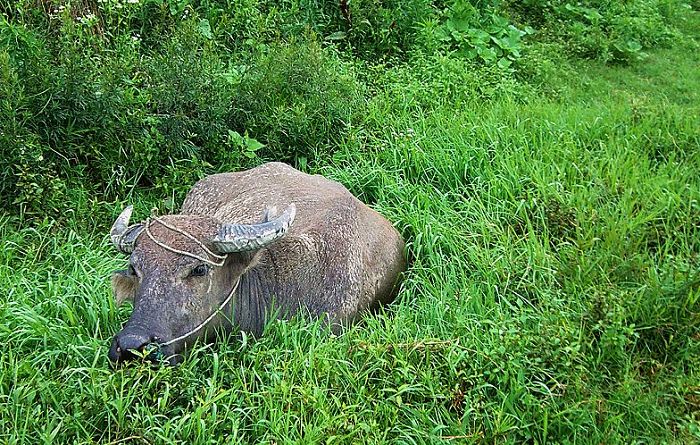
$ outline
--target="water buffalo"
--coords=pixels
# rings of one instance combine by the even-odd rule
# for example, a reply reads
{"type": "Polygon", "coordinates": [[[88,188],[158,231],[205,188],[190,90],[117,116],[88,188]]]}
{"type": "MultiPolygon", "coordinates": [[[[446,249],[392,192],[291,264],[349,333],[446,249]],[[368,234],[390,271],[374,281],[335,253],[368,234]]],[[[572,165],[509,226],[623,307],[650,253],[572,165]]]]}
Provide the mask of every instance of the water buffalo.
{"type": "Polygon", "coordinates": [[[283,163],[268,163],[246,171],[216,174],[197,182],[189,192],[179,213],[146,220],[129,226],[132,207],[127,207],[115,221],[111,231],[111,241],[119,251],[130,255],[130,267],[112,274],[112,285],[117,303],[132,299],[134,307],[131,317],[113,339],[108,356],[114,364],[145,355],[153,358],[155,351],[173,365],[182,361],[184,351],[197,339],[211,340],[214,329],[237,329],[257,335],[261,334],[268,315],[274,311],[281,317],[290,317],[302,311],[308,316],[320,318],[335,332],[357,319],[362,312],[394,298],[399,278],[406,265],[403,239],[389,221],[357,199],[342,185],[318,175],[305,174],[283,163]]]}

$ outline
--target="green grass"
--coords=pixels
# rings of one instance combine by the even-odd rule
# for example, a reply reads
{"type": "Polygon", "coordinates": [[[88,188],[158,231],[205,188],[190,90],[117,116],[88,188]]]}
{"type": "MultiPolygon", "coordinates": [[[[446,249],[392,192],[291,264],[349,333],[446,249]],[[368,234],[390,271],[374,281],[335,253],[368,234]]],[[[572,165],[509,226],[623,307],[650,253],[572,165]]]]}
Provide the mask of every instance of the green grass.
{"type": "MultiPolygon", "coordinates": [[[[129,314],[129,307],[116,308],[109,287],[109,272],[126,264],[107,244],[107,226],[86,228],[78,222],[63,225],[47,222],[28,229],[6,216],[0,220],[0,443],[700,443],[700,100],[699,56],[692,41],[668,49],[651,53],[645,62],[629,67],[604,66],[591,62],[562,67],[548,98],[538,96],[540,90],[496,78],[492,87],[450,60],[426,59],[421,66],[396,66],[373,74],[376,86],[363,127],[352,128],[330,160],[313,162],[308,168],[338,180],[396,224],[408,241],[412,263],[396,303],[337,337],[328,337],[303,320],[273,323],[260,340],[234,338],[198,349],[178,368],[131,367],[111,371],[106,356],[109,340],[129,314]]],[[[141,216],[162,198],[135,192],[141,216]]]]}

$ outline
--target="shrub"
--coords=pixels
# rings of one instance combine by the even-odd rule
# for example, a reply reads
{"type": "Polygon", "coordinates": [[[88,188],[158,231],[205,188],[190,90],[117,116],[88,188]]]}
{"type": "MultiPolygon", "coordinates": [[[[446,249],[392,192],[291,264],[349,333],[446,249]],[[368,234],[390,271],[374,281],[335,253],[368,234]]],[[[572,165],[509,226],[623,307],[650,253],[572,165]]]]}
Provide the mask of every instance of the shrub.
{"type": "Polygon", "coordinates": [[[682,2],[675,0],[634,0],[623,2],[605,2],[597,0],[590,0],[578,2],[556,2],[548,0],[511,0],[504,6],[520,21],[541,30],[542,34],[561,41],[571,55],[585,58],[624,62],[635,60],[642,56],[643,49],[668,43],[678,35],[672,24],[676,15],[682,8],[682,2]]]}
{"type": "MultiPolygon", "coordinates": [[[[356,121],[364,105],[362,88],[349,63],[343,62],[332,48],[324,49],[312,35],[299,42],[263,45],[252,55],[245,53],[225,55],[213,39],[214,29],[194,13],[178,22],[167,38],[157,45],[146,43],[127,22],[122,29],[107,19],[82,21],[69,11],[42,32],[6,22],[0,34],[3,95],[0,99],[3,148],[9,152],[3,159],[0,194],[7,203],[40,209],[42,201],[63,189],[66,181],[79,181],[100,197],[120,196],[138,186],[154,187],[159,193],[179,198],[192,183],[207,173],[244,167],[259,162],[259,157],[290,162],[333,151],[333,144],[356,121]],[[55,32],[55,39],[46,37],[55,32]]],[[[104,16],[117,13],[106,9],[104,16]]]]}
{"type": "Polygon", "coordinates": [[[214,25],[215,33],[223,36],[229,45],[237,49],[254,47],[255,43],[274,43],[280,40],[291,40],[311,30],[322,37],[325,41],[335,43],[341,48],[364,60],[377,61],[404,57],[416,45],[417,25],[437,13],[432,0],[391,0],[379,2],[370,0],[327,2],[309,2],[298,0],[286,2],[282,5],[276,1],[220,0],[215,2],[218,7],[211,7],[210,2],[206,2],[207,17],[214,25]]]}
{"type": "Polygon", "coordinates": [[[140,39],[123,36],[113,39],[106,44],[98,36],[87,38],[82,42],[69,32],[60,49],[61,57],[53,70],[56,76],[51,100],[43,117],[38,118],[37,127],[46,129],[48,142],[75,166],[85,166],[85,172],[91,182],[106,187],[101,192],[120,193],[136,185],[158,185],[168,165],[181,159],[198,159],[226,162],[222,140],[226,129],[225,119],[231,92],[228,84],[218,74],[221,64],[217,54],[198,30],[196,19],[183,22],[163,47],[150,51],[142,49],[140,39]]]}
{"type": "Polygon", "coordinates": [[[46,103],[47,99],[46,89],[49,73],[46,63],[46,53],[40,39],[33,33],[22,26],[13,26],[6,22],[0,22],[0,194],[0,198],[7,207],[15,207],[25,213],[32,214],[55,214],[54,210],[65,188],[65,184],[57,178],[57,166],[54,160],[55,154],[32,132],[31,121],[46,103]]]}
{"type": "Polygon", "coordinates": [[[182,173],[173,173],[173,165],[187,165],[187,177],[192,180],[215,167],[234,168],[242,158],[233,150],[242,148],[227,144],[227,122],[233,87],[221,74],[224,64],[210,41],[204,36],[196,18],[181,22],[166,43],[156,48],[143,48],[143,42],[129,32],[110,37],[94,31],[95,23],[82,23],[68,15],[63,19],[58,39],[52,40],[21,25],[5,23],[0,34],[2,79],[0,104],[3,148],[11,152],[1,160],[3,173],[0,191],[3,199],[16,205],[33,206],[57,191],[64,180],[78,180],[101,196],[121,195],[137,185],[182,191],[187,185],[175,180],[170,187],[164,178],[182,178],[182,173]]]}
{"type": "Polygon", "coordinates": [[[484,5],[484,9],[480,10],[469,2],[455,2],[452,8],[448,9],[445,15],[444,22],[439,28],[437,35],[438,38],[448,50],[453,50],[459,56],[488,65],[496,64],[499,68],[506,70],[519,58],[523,45],[521,38],[534,31],[530,28],[520,29],[511,24],[509,20],[498,13],[496,9],[484,5]]]}
{"type": "Polygon", "coordinates": [[[241,133],[247,132],[268,146],[262,153],[265,157],[289,162],[333,151],[335,142],[358,120],[364,107],[362,88],[350,64],[341,61],[332,49],[324,49],[313,38],[301,42],[274,45],[254,59],[241,75],[233,101],[231,124],[241,133]]]}
{"type": "Polygon", "coordinates": [[[366,104],[365,83],[384,100],[384,105],[425,110],[464,98],[488,98],[523,89],[513,79],[527,79],[545,85],[559,68],[548,48],[566,48],[570,55],[625,62],[639,57],[644,49],[673,40],[675,32],[671,24],[680,5],[679,0],[632,0],[622,3],[593,0],[564,3],[545,0],[458,0],[447,2],[433,0],[326,2],[247,0],[114,0],[22,0],[0,3],[0,198],[9,206],[40,214],[43,202],[59,210],[68,184],[79,183],[94,195],[108,199],[145,185],[172,196],[182,194],[192,181],[209,172],[250,166],[264,159],[299,163],[314,157],[326,158],[355,125],[372,132],[374,125],[366,104]],[[541,52],[528,51],[536,38],[541,52]]]}
{"type": "Polygon", "coordinates": [[[408,1],[394,0],[379,2],[371,0],[360,1],[341,1],[333,15],[334,21],[327,27],[334,32],[325,34],[326,38],[341,40],[346,39],[352,49],[361,57],[367,60],[385,59],[397,56],[403,56],[415,47],[418,24],[435,15],[435,9],[432,0],[412,0],[408,1]]]}

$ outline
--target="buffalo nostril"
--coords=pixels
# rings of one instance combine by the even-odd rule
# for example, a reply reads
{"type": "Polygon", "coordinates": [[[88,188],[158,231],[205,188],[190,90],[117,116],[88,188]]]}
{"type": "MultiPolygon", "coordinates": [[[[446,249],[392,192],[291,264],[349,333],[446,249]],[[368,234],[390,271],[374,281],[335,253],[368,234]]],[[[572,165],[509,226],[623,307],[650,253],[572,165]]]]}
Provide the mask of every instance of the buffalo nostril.
{"type": "Polygon", "coordinates": [[[152,336],[131,332],[126,332],[124,333],[120,333],[115,339],[114,354],[111,354],[116,360],[121,362],[135,359],[141,357],[143,353],[152,342],[152,336]]]}

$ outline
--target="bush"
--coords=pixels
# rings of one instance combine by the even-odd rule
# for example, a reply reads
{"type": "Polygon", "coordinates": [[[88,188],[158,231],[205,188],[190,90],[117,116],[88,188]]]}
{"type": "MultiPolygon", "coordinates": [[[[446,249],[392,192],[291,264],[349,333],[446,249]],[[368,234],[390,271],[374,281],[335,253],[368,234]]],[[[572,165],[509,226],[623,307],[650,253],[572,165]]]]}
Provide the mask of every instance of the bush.
{"type": "Polygon", "coordinates": [[[290,162],[332,152],[337,141],[351,126],[359,121],[364,105],[362,86],[354,74],[351,64],[342,62],[332,49],[323,49],[313,38],[300,43],[274,45],[256,57],[241,76],[233,102],[231,122],[241,133],[245,131],[268,146],[262,153],[266,157],[290,162]]]}
{"type": "Polygon", "coordinates": [[[9,152],[2,160],[3,173],[0,193],[5,202],[41,209],[41,200],[50,198],[64,180],[78,180],[98,194],[106,197],[120,195],[137,186],[153,186],[167,192],[182,192],[187,184],[172,179],[182,179],[184,173],[172,171],[174,165],[187,166],[185,178],[193,180],[218,166],[225,168],[237,168],[241,159],[238,146],[227,145],[228,120],[233,86],[221,75],[224,64],[210,41],[202,34],[198,19],[183,21],[163,46],[156,48],[144,48],[141,39],[128,33],[110,37],[94,31],[95,23],[83,23],[68,15],[62,19],[60,37],[54,41],[23,26],[7,23],[2,28],[0,62],[2,73],[0,88],[3,93],[0,103],[3,146],[9,152]]]}
{"type": "MultiPolygon", "coordinates": [[[[134,32],[131,20],[125,20],[124,29],[106,19],[85,21],[66,8],[44,31],[33,30],[24,25],[6,22],[0,32],[0,48],[2,133],[3,151],[0,197],[12,204],[41,214],[43,205],[55,195],[57,203],[66,203],[59,195],[67,182],[79,181],[94,194],[108,198],[122,195],[137,187],[152,187],[159,193],[180,198],[191,184],[207,173],[240,168],[260,162],[259,157],[290,162],[333,151],[333,145],[358,118],[364,105],[362,86],[349,63],[343,62],[332,48],[324,49],[312,34],[300,42],[263,45],[252,54],[245,52],[228,55],[214,42],[210,25],[194,13],[179,21],[162,43],[150,45],[134,32]]],[[[116,13],[107,9],[105,16],[116,13]]]]}
{"type": "Polygon", "coordinates": [[[515,16],[517,20],[539,29],[543,35],[560,41],[570,54],[579,57],[618,62],[627,62],[635,60],[642,56],[643,49],[666,44],[679,35],[673,26],[674,19],[683,7],[683,2],[676,0],[634,0],[623,2],[612,2],[593,0],[574,2],[556,2],[548,0],[511,0],[504,6],[515,16]]]}
{"type": "Polygon", "coordinates": [[[310,30],[319,35],[325,41],[337,44],[341,48],[364,60],[373,61],[405,58],[406,54],[415,48],[418,24],[436,14],[435,2],[428,0],[391,0],[379,2],[371,0],[320,2],[310,2],[299,0],[284,2],[240,0],[216,0],[205,2],[182,0],[177,3],[183,5],[188,4],[211,23],[213,34],[224,42],[231,50],[254,49],[259,45],[293,40],[310,30]]]}
{"type": "Polygon", "coordinates": [[[40,39],[33,33],[21,26],[11,26],[7,23],[0,22],[0,160],[0,198],[9,207],[14,207],[24,213],[33,214],[57,214],[56,208],[62,200],[66,185],[58,178],[56,156],[46,144],[42,142],[33,130],[32,121],[37,114],[41,114],[48,98],[47,89],[49,70],[46,63],[48,57],[40,39]],[[14,43],[11,47],[8,42],[14,43]]]}
{"type": "MultiPolygon", "coordinates": [[[[346,42],[351,49],[360,57],[366,60],[384,60],[396,57],[403,57],[412,50],[416,48],[416,39],[420,23],[429,19],[436,14],[434,3],[440,3],[427,0],[412,0],[408,1],[392,0],[379,2],[372,0],[362,0],[360,1],[341,1],[337,6],[333,6],[332,20],[325,28],[325,37],[333,41],[346,42]]],[[[336,3],[327,2],[328,6],[336,3]]]]}
{"type": "Polygon", "coordinates": [[[473,5],[469,2],[454,2],[453,6],[445,10],[441,15],[438,22],[428,23],[423,27],[423,37],[425,42],[436,41],[432,44],[428,43],[428,47],[439,50],[452,52],[460,58],[464,58],[485,65],[497,65],[501,70],[506,70],[518,59],[523,48],[522,37],[534,31],[530,28],[519,29],[501,14],[496,4],[473,5]]]}

